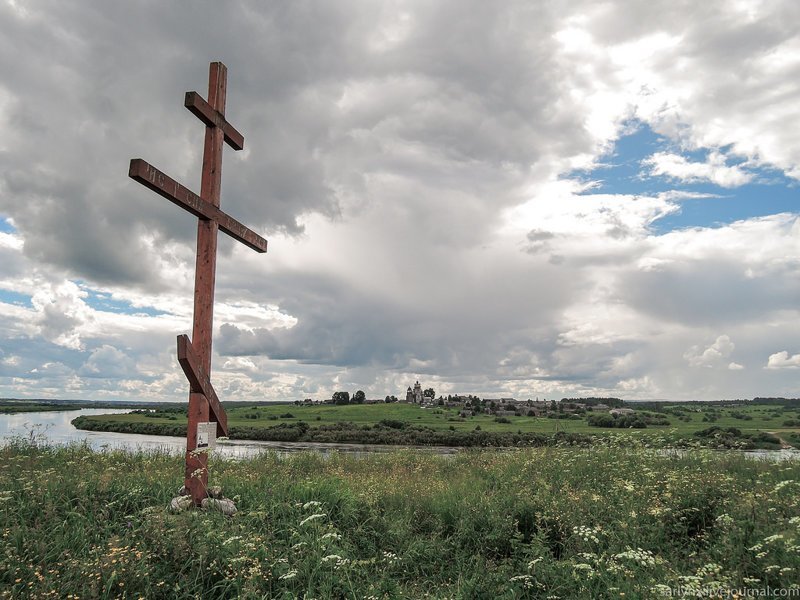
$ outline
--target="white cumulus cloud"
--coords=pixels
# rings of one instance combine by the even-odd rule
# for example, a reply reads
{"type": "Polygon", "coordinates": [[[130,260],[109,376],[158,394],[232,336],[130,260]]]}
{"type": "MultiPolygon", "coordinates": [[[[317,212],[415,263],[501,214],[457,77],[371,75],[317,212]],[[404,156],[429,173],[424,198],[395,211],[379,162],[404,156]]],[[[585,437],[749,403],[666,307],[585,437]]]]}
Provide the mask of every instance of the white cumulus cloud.
{"type": "Polygon", "coordinates": [[[658,152],[644,160],[642,164],[650,170],[650,174],[656,176],[663,175],[685,183],[704,182],[710,182],[725,188],[738,187],[751,181],[754,175],[738,166],[728,166],[723,155],[718,152],[711,152],[706,162],[695,162],[689,161],[683,156],[667,152],[658,152]]]}
{"type": "Polygon", "coordinates": [[[766,369],[795,369],[800,368],[800,354],[791,355],[791,357],[787,351],[781,351],[769,356],[766,369]]]}
{"type": "Polygon", "coordinates": [[[691,367],[714,367],[723,364],[724,359],[728,359],[735,348],[735,345],[726,334],[717,337],[713,344],[704,349],[702,346],[693,346],[683,355],[691,367]]]}

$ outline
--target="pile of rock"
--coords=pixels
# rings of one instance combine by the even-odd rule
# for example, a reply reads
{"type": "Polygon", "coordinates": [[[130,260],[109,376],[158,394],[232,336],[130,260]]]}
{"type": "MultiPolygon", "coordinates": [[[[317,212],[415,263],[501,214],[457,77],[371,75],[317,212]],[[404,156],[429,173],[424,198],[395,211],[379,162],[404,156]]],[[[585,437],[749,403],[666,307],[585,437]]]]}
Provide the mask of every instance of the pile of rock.
{"type": "MultiPolygon", "coordinates": [[[[201,508],[208,510],[215,510],[227,516],[233,516],[237,511],[233,500],[225,498],[222,493],[221,487],[217,486],[213,486],[208,489],[208,496],[201,501],[201,508]]],[[[181,512],[193,507],[192,497],[184,485],[178,492],[178,496],[174,497],[171,501],[169,506],[170,512],[181,512]]]]}

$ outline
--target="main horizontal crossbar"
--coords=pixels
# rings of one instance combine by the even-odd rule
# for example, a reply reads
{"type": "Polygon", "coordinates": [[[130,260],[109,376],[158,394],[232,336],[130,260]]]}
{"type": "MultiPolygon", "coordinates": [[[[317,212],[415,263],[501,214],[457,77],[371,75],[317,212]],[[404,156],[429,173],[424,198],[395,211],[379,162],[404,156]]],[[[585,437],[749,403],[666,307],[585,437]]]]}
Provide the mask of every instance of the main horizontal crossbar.
{"type": "Polygon", "coordinates": [[[129,177],[144,185],[179,206],[200,218],[214,221],[218,223],[220,229],[232,237],[256,251],[262,253],[267,251],[268,241],[212,204],[186,188],[142,159],[138,158],[130,160],[129,177]]]}
{"type": "Polygon", "coordinates": [[[190,384],[191,392],[202,393],[208,401],[211,415],[217,423],[217,436],[228,436],[227,415],[218,398],[210,381],[194,351],[188,336],[184,334],[177,337],[177,348],[178,360],[190,384]]]}
{"type": "Polygon", "coordinates": [[[244,138],[221,114],[210,105],[196,92],[191,91],[186,93],[185,98],[185,107],[189,110],[209,127],[218,127],[222,129],[225,141],[235,150],[242,150],[244,146],[244,138]]]}

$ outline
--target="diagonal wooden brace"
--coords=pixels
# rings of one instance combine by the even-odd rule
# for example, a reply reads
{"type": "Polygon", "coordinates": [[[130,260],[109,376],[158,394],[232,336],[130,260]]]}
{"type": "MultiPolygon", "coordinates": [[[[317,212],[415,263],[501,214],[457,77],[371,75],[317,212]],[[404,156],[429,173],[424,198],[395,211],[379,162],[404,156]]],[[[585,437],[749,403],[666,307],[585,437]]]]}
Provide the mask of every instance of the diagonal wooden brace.
{"type": "Polygon", "coordinates": [[[195,393],[202,393],[208,401],[212,418],[217,422],[217,436],[228,436],[227,416],[199,359],[195,353],[188,336],[184,334],[177,337],[177,348],[178,360],[190,384],[191,391],[195,393]]]}

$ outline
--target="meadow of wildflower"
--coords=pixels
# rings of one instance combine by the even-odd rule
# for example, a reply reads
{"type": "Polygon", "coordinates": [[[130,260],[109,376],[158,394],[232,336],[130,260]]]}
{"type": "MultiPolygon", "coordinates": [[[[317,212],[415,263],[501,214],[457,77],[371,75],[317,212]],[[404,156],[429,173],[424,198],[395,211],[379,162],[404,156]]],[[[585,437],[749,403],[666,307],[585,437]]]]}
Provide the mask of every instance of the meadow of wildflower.
{"type": "Polygon", "coordinates": [[[18,440],[0,450],[0,598],[490,598],[674,598],[676,589],[690,598],[717,589],[783,590],[800,598],[800,462],[767,462],[732,453],[697,450],[676,454],[629,448],[541,448],[510,451],[465,451],[449,458],[409,450],[367,456],[266,453],[250,460],[229,461],[211,456],[210,479],[235,500],[240,511],[233,517],[197,510],[172,515],[165,508],[181,483],[183,458],[162,453],[94,452],[84,446],[51,447],[18,440]]]}

